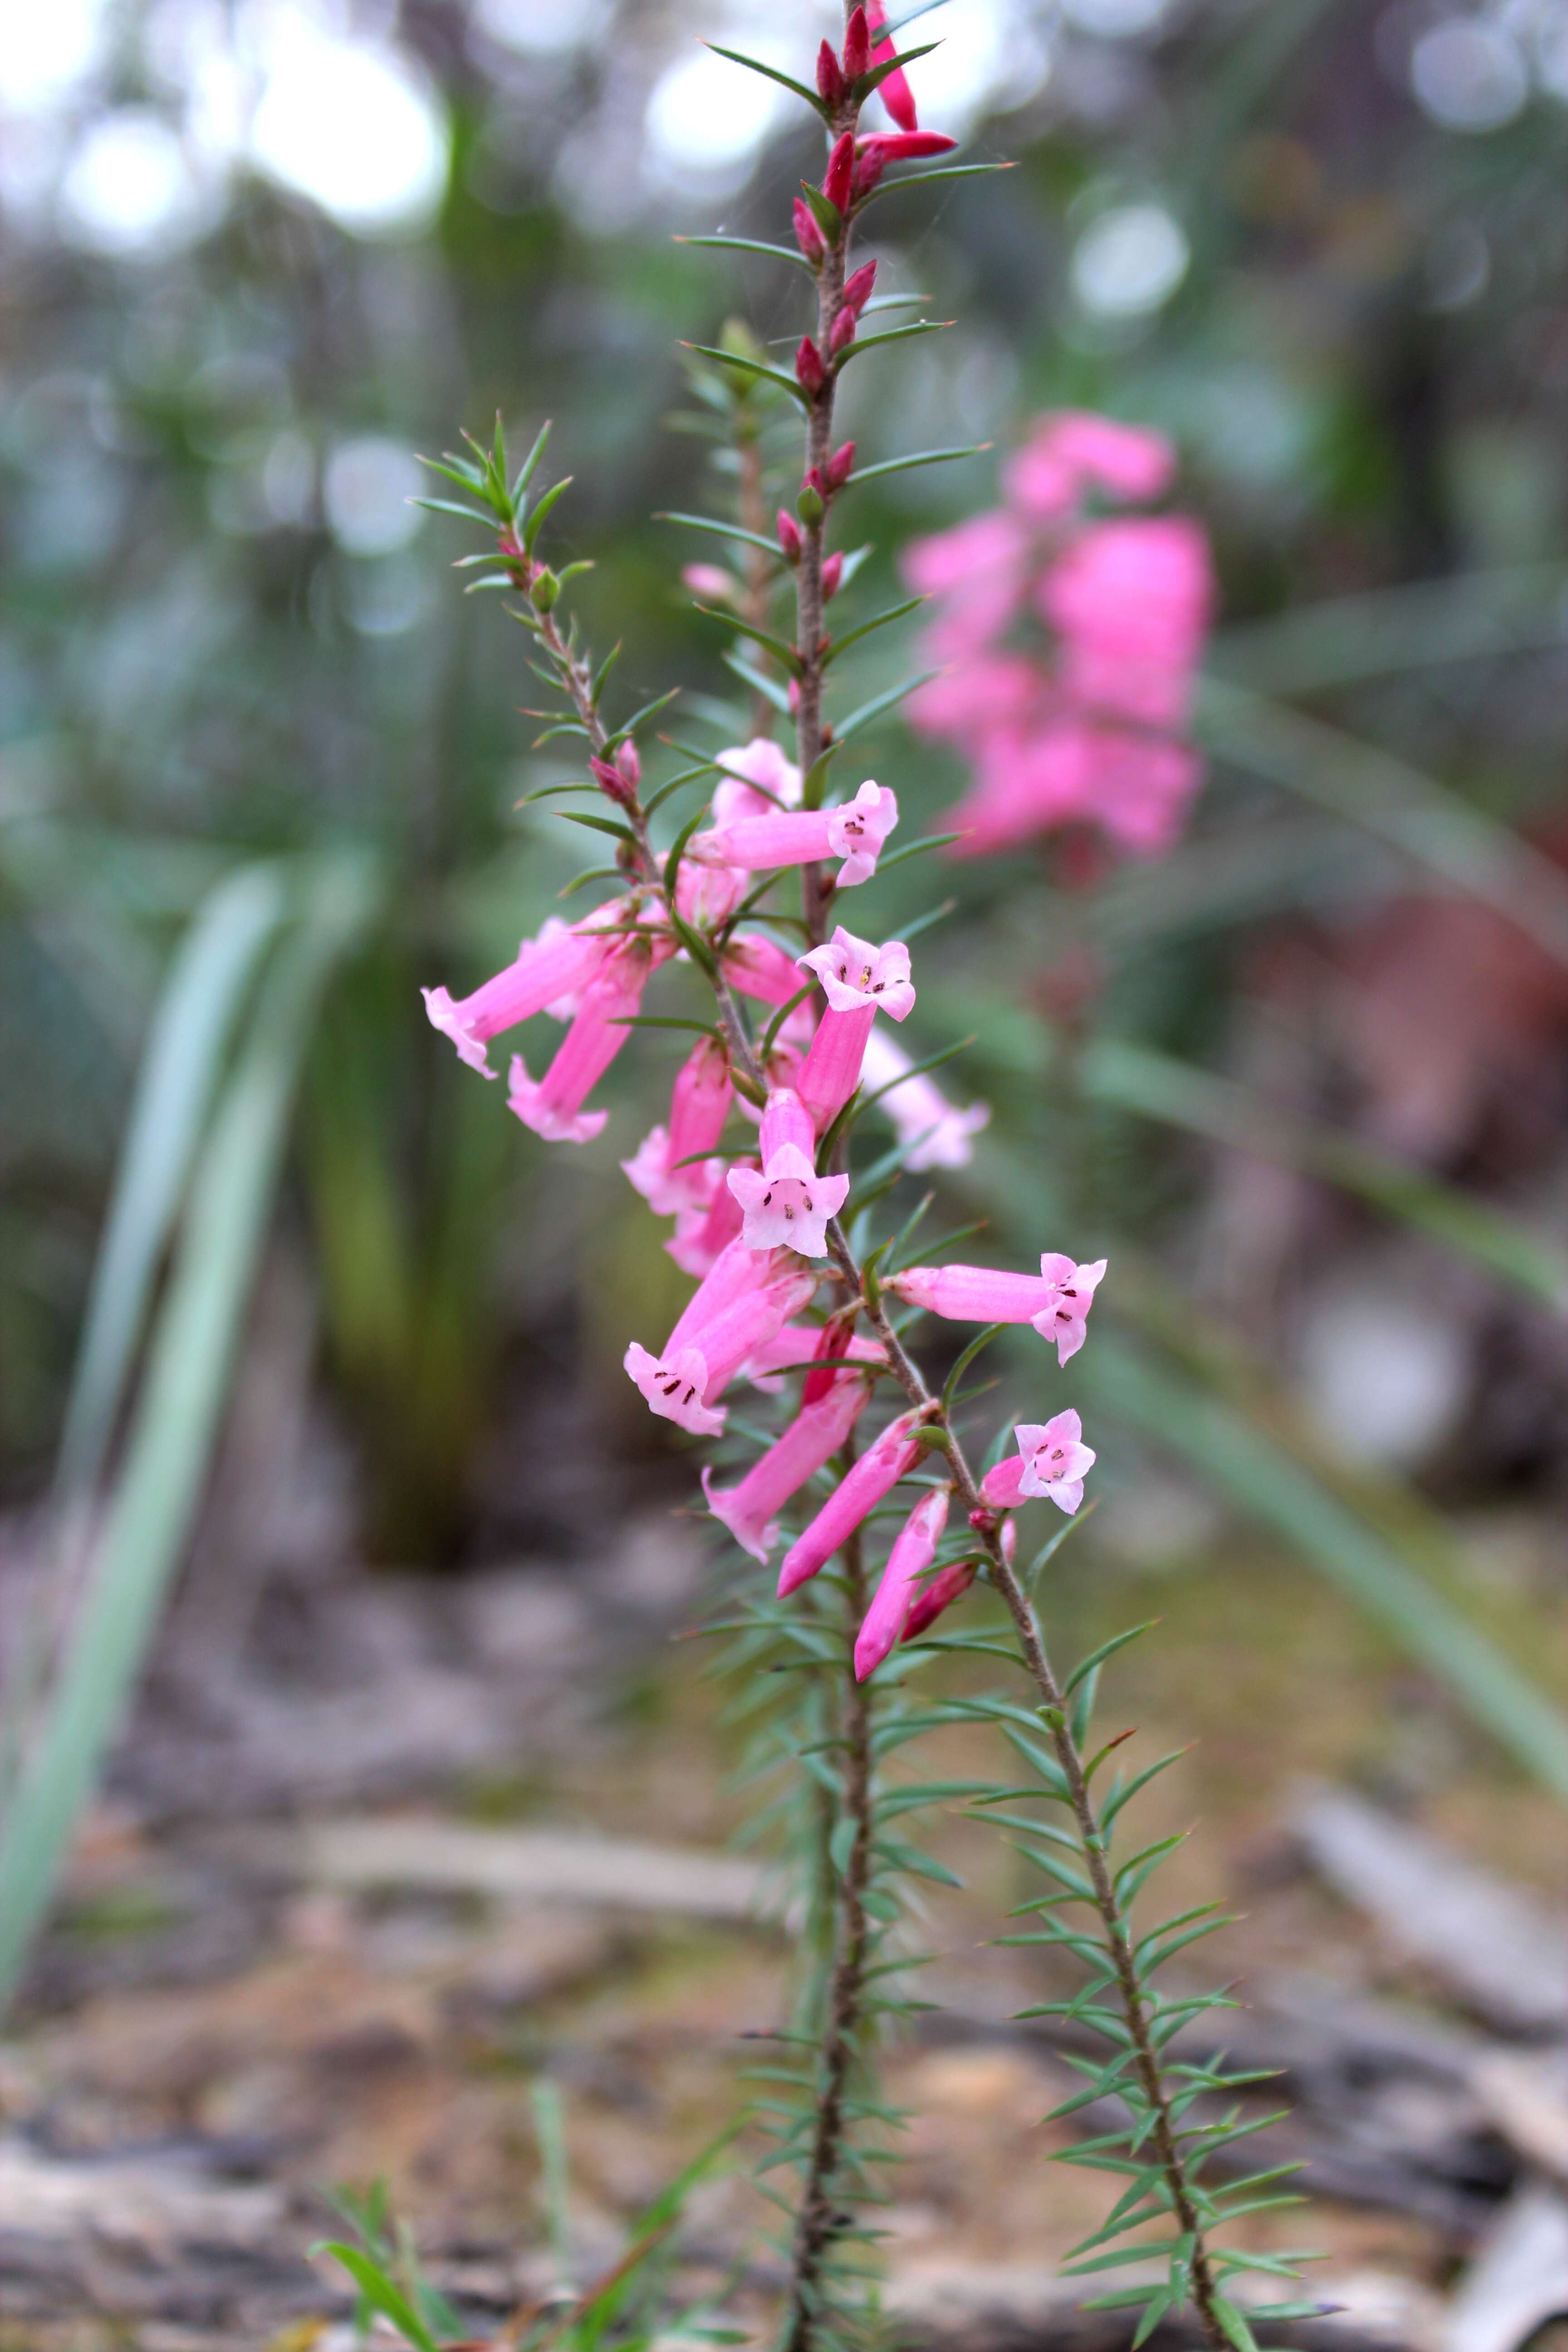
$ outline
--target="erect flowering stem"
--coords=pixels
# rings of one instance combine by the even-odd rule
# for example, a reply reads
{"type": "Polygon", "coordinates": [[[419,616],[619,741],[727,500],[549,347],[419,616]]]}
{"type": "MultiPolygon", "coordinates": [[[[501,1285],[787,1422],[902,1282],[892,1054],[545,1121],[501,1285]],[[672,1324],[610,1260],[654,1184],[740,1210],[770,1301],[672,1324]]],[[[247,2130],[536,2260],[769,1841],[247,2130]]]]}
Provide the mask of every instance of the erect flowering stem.
{"type": "MultiPolygon", "coordinates": [[[[839,1724],[841,1817],[854,1821],[854,1836],[844,1868],[836,1876],[835,1951],[816,2095],[816,2118],[797,2211],[792,2250],[790,2303],[783,2337],[783,2352],[811,2352],[823,2314],[823,2272],[842,2221],[839,2175],[847,2132],[850,2081],[865,2027],[866,1971],[869,1956],[870,1922],[864,1900],[872,1862],[871,1690],[847,1672],[841,1688],[839,1724]]],[[[867,1587],[859,1530],[855,1531],[838,1553],[844,1570],[844,1625],[849,1648],[867,1605],[867,1587]]]]}
{"type": "MultiPolygon", "coordinates": [[[[1126,1916],[1117,1894],[1107,1857],[1107,1843],[1089,1792],[1084,1762],[1070,1726],[1067,1697],[1052,1668],[1033,1608],[996,1531],[982,1520],[975,1529],[994,1583],[1013,1619],[1024,1664],[1042,1699],[1042,1720],[1064,1777],[1117,1985],[1139,2080],[1152,2117],[1152,2138],[1175,2218],[1193,2247],[1190,2263],[1191,2294],[1212,2352],[1229,2352],[1230,2340],[1214,2306],[1218,2291],[1183,2158],[1153,2039],[1126,1916]]],[[[868,1320],[886,1350],[889,1369],[912,1406],[935,1404],[923,1378],[893,1328],[876,1287],[866,1286],[840,1226],[836,1219],[827,1224],[828,1251],[852,1297],[861,1298],[868,1320]]],[[[957,1491],[972,1514],[982,1511],[979,1486],[956,1433],[942,1420],[944,1454],[957,1491]]]]}

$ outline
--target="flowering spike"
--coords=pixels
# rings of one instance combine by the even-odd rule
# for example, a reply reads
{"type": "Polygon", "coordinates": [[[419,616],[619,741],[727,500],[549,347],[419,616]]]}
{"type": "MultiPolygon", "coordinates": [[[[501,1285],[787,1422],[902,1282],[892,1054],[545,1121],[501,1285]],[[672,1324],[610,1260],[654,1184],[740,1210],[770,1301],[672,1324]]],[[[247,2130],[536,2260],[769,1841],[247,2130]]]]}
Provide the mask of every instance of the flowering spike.
{"type": "Polygon", "coordinates": [[[911,1409],[888,1426],[852,1468],[784,1558],[778,1585],[778,1598],[784,1598],[816,1573],[921,1455],[922,1449],[911,1437],[921,1417],[921,1409],[911,1409]]]}
{"type": "Polygon", "coordinates": [[[1046,1425],[1017,1424],[1015,1433],[1019,1450],[1017,1456],[999,1464],[986,1474],[980,1489],[983,1501],[994,1508],[1011,1509],[1026,1498],[1047,1497],[1070,1517],[1083,1502],[1083,1478],[1097,1458],[1096,1452],[1082,1444],[1079,1414],[1069,1409],[1053,1417],[1046,1425]]]}
{"type": "Polygon", "coordinates": [[[738,1168],[730,1172],[727,1183],[743,1211],[743,1241],[752,1250],[788,1247],[809,1258],[826,1255],[826,1221],[838,1213],[849,1189],[849,1174],[818,1176],[814,1164],[815,1129],[810,1111],[793,1089],[777,1089],[768,1097],[761,1129],[762,1169],[738,1168]]]}
{"type": "Polygon", "coordinates": [[[815,267],[819,266],[826,255],[826,247],[814,215],[805,198],[797,197],[793,201],[792,216],[796,241],[805,258],[815,267]]]}
{"type": "Polygon", "coordinates": [[[947,1520],[951,1489],[942,1486],[932,1490],[915,1506],[895,1541],[880,1582],[861,1626],[854,1649],[854,1668],[857,1679],[862,1681],[886,1658],[900,1639],[918,1589],[916,1581],[931,1565],[947,1520]]]}
{"type": "Polygon", "coordinates": [[[764,1562],[778,1538],[776,1515],[796,1491],[839,1451],[870,1396],[870,1384],[862,1378],[846,1378],[837,1382],[821,1399],[807,1402],[787,1431],[763,1454],[735,1486],[726,1489],[713,1486],[711,1469],[704,1468],[701,1480],[710,1509],[728,1528],[737,1542],[755,1558],[764,1562]]]}
{"type": "Polygon", "coordinates": [[[822,186],[822,194],[842,213],[847,209],[850,200],[856,156],[856,140],[853,132],[847,130],[836,141],[831,151],[822,186]]]}
{"type": "Polygon", "coordinates": [[[813,398],[821,391],[827,379],[826,368],[819,350],[812,338],[808,335],[802,337],[795,357],[795,375],[803,389],[813,398]]]}

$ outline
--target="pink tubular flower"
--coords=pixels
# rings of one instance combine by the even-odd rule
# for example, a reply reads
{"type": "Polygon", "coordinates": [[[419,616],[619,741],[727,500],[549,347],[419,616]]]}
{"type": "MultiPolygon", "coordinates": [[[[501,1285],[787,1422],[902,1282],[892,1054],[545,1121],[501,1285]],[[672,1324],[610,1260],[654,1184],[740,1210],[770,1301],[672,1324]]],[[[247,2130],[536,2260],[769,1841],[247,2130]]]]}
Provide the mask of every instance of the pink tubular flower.
{"type": "Polygon", "coordinates": [[[910,1057],[882,1031],[873,1028],[867,1041],[860,1076],[864,1084],[879,1094],[881,1105],[906,1152],[904,1166],[911,1172],[967,1165],[973,1156],[971,1138],[989,1125],[990,1106],[978,1102],[963,1110],[949,1103],[932,1079],[925,1074],[908,1076],[912,1067],[910,1057]]]}
{"type": "Polygon", "coordinates": [[[739,1168],[731,1171],[727,1183],[743,1212],[742,1237],[747,1247],[755,1251],[786,1246],[809,1258],[826,1255],[826,1220],[837,1214],[849,1190],[849,1175],[818,1176],[814,1164],[815,1129],[811,1113],[795,1091],[780,1088],[769,1096],[761,1128],[762,1169],[739,1168]]]}
{"type": "Polygon", "coordinates": [[[1037,592],[1042,614],[1059,631],[1063,643],[1063,685],[1077,702],[1110,715],[1129,718],[1155,728],[1183,724],[1212,604],[1212,580],[1206,542],[1198,526],[1181,517],[1117,519],[1085,530],[1045,575],[1037,592]]]}
{"type": "Polygon", "coordinates": [[[932,1489],[915,1507],[894,1542],[883,1576],[858,1635],[853,1655],[856,1678],[862,1681],[888,1656],[900,1639],[917,1592],[916,1581],[931,1565],[948,1517],[951,1490],[945,1486],[932,1489]]]}
{"type": "Polygon", "coordinates": [[[917,1266],[891,1277],[885,1287],[912,1305],[944,1318],[989,1323],[1029,1323],[1043,1337],[1056,1342],[1062,1365],[1085,1342],[1087,1319],[1096,1289],[1106,1270],[1107,1261],[1079,1265],[1061,1253],[1042,1255],[1040,1277],[970,1265],[917,1266]]]}
{"type": "Polygon", "coordinates": [[[875,1009],[869,1006],[842,1013],[830,1010],[823,1015],[799,1074],[798,1091],[819,1132],[825,1132],[859,1084],[863,1057],[875,1017],[875,1009]]]}
{"type": "Polygon", "coordinates": [[[716,824],[744,816],[767,815],[777,808],[797,808],[801,795],[801,772],[774,740],[760,736],[743,746],[731,746],[714,754],[714,763],[721,772],[713,801],[716,824]]]}
{"type": "Polygon", "coordinates": [[[727,1489],[714,1487],[710,1469],[703,1468],[702,1482],[710,1510],[725,1525],[741,1547],[763,1562],[778,1539],[776,1516],[792,1496],[841,1448],[870,1396],[869,1383],[859,1378],[840,1381],[821,1401],[805,1407],[788,1429],[763,1454],[736,1486],[727,1489]]]}
{"type": "Polygon", "coordinates": [[[920,1421],[920,1410],[912,1408],[888,1427],[856,1464],[784,1558],[778,1585],[778,1597],[784,1598],[816,1573],[914,1464],[923,1450],[910,1436],[920,1421]]]}
{"type": "MultiPolygon", "coordinates": [[[[906,76],[901,68],[886,77],[879,86],[880,94],[889,114],[904,132],[914,132],[919,125],[915,101],[906,76]]],[[[884,31],[887,20],[882,0],[867,0],[866,15],[872,39],[871,62],[880,64],[896,52],[892,37],[884,31]]]]}
{"type": "Polygon", "coordinates": [[[916,1002],[908,947],[896,940],[878,948],[838,926],[828,942],[800,956],[798,965],[814,972],[821,982],[832,1012],[841,1013],[879,1010],[901,1023],[916,1002]]]}
{"type": "Polygon", "coordinates": [[[673,1214],[700,1204],[705,1210],[712,1194],[711,1162],[695,1156],[710,1154],[727,1121],[732,1094],[727,1055],[713,1039],[703,1038],[679,1072],[673,1085],[668,1124],[653,1129],[633,1159],[620,1163],[631,1182],[657,1214],[673,1214]]]}
{"type": "Polygon", "coordinates": [[[878,184],[888,162],[931,157],[952,151],[958,143],[953,138],[935,132],[916,131],[867,136],[858,141],[852,193],[858,197],[867,194],[878,184]]]}
{"type": "Polygon", "coordinates": [[[748,1287],[690,1331],[684,1318],[658,1358],[634,1341],[624,1357],[625,1369],[654,1412],[699,1435],[719,1434],[725,1423],[725,1410],[716,1402],[741,1365],[810,1299],[818,1277],[807,1269],[748,1287]]]}
{"type": "Polygon", "coordinates": [[[742,993],[780,1007],[800,993],[803,983],[797,965],[784,949],[762,933],[734,934],[727,944],[721,961],[724,977],[742,993]]]}
{"type": "Polygon", "coordinates": [[[686,854],[697,862],[754,870],[811,863],[836,856],[845,860],[836,878],[839,887],[859,885],[875,874],[880,849],[898,821],[898,800],[891,789],[869,781],[862,783],[853,802],[825,811],[793,811],[732,819],[695,835],[686,854]]]}
{"type": "Polygon", "coordinates": [[[489,1067],[485,1047],[489,1038],[583,991],[614,951],[619,940],[605,931],[624,918],[625,900],[600,908],[578,925],[569,927],[554,917],[547,921],[535,940],[523,941],[514,962],[463,1000],[454,1002],[444,986],[422,990],[429,1022],[451,1039],[460,1057],[489,1078],[500,1075],[489,1067]]]}
{"type": "Polygon", "coordinates": [[[1145,500],[1163,495],[1174,474],[1175,452],[1165,436],[1086,412],[1068,412],[1047,415],[1004,470],[1004,486],[1010,507],[1034,522],[1050,523],[1068,515],[1078,505],[1086,487],[1094,487],[1122,499],[1145,500]]]}
{"type": "Polygon", "coordinates": [[[622,941],[583,992],[580,1008],[542,1080],[531,1080],[521,1054],[511,1056],[508,1107],[531,1130],[549,1141],[584,1142],[599,1134],[607,1120],[608,1111],[583,1112],[584,1099],[629,1038],[626,1017],[636,1013],[648,974],[662,956],[651,943],[636,940],[622,941]]]}
{"type": "Polygon", "coordinates": [[[1025,1498],[1050,1498],[1066,1515],[1074,1515],[1082,1503],[1084,1476],[1097,1459],[1096,1452],[1082,1444],[1079,1415],[1069,1408],[1044,1425],[1017,1424],[1015,1433],[1019,1450],[1017,1456],[998,1465],[986,1473],[979,1489],[984,1502],[994,1508],[1011,1509],[1025,1498]]]}

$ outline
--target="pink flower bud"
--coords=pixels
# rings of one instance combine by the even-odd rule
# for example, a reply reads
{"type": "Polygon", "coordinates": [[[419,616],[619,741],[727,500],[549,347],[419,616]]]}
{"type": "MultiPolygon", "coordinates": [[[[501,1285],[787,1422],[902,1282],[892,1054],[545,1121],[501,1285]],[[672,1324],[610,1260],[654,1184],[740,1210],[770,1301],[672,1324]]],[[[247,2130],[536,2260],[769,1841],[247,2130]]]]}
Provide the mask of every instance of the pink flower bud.
{"type": "Polygon", "coordinates": [[[855,1678],[862,1681],[887,1657],[901,1636],[912,1604],[920,1589],[917,1581],[931,1565],[949,1515],[950,1489],[943,1487],[931,1490],[916,1505],[894,1543],[879,1588],[860,1628],[854,1653],[855,1678]]]}
{"type": "Polygon", "coordinates": [[[910,1437],[920,1420],[919,1410],[910,1410],[889,1425],[854,1466],[784,1559],[778,1587],[779,1598],[784,1598],[815,1575],[917,1461],[922,1450],[910,1437]]]}
{"type": "Polygon", "coordinates": [[[842,581],[844,567],[844,558],[841,552],[835,551],[825,560],[821,572],[821,583],[824,601],[830,601],[837,592],[842,581]]]}
{"type": "Polygon", "coordinates": [[[805,257],[816,267],[825,258],[826,248],[816,218],[805,198],[796,197],[792,207],[794,226],[798,245],[805,257]]]}
{"type": "Polygon", "coordinates": [[[828,491],[836,491],[841,488],[848,479],[853,467],[856,445],[851,439],[842,445],[828,459],[826,473],[826,484],[828,491]]]}
{"type": "Polygon", "coordinates": [[[837,312],[829,334],[828,344],[829,356],[837,357],[854,341],[857,326],[857,315],[851,309],[844,308],[837,312]]]}
{"type": "Polygon", "coordinates": [[[826,107],[837,109],[845,96],[844,75],[830,44],[825,38],[820,45],[817,58],[816,77],[818,94],[826,107]]]}
{"type": "Polygon", "coordinates": [[[820,352],[811,336],[802,337],[795,358],[795,374],[803,389],[813,398],[821,391],[826,381],[826,371],[820,352]]]}
{"type": "Polygon", "coordinates": [[[641,770],[640,758],[634,741],[628,737],[619,747],[616,755],[616,763],[626,782],[635,790],[641,781],[641,770]]]}
{"type": "Polygon", "coordinates": [[[927,158],[952,151],[958,142],[945,134],[917,131],[886,134],[871,134],[859,142],[853,184],[855,195],[864,194],[876,185],[888,162],[927,158]]]}
{"type": "Polygon", "coordinates": [[[844,305],[858,316],[873,289],[878,268],[876,259],[864,264],[853,273],[846,282],[842,298],[844,305]]]}
{"type": "Polygon", "coordinates": [[[632,795],[631,788],[619,765],[594,756],[589,761],[591,773],[607,796],[618,805],[626,806],[632,795]]]}
{"type": "Polygon", "coordinates": [[[841,214],[847,209],[850,199],[856,156],[856,140],[852,131],[845,131],[836,141],[830,154],[821,191],[841,214]]]}
{"type": "Polygon", "coordinates": [[[867,71],[870,61],[870,45],[867,12],[863,5],[857,5],[847,18],[843,50],[843,71],[846,80],[853,82],[867,71]]]}
{"type": "Polygon", "coordinates": [[[795,518],[782,508],[777,514],[777,531],[781,548],[786,561],[793,564],[799,562],[803,544],[800,528],[795,518]]]}

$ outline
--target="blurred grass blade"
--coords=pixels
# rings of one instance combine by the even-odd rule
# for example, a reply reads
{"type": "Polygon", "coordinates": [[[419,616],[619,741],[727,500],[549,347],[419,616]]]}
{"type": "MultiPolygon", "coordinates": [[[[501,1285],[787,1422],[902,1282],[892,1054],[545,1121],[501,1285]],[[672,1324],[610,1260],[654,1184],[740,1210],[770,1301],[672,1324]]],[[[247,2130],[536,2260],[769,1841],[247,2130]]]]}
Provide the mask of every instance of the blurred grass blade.
{"type": "Polygon", "coordinates": [[[133,1689],[169,1583],[184,1552],[221,1421],[239,1328],[269,1217],[299,1066],[324,980],[370,908],[370,877],[363,861],[348,856],[320,859],[308,873],[300,926],[274,956],[233,1074],[223,1088],[197,1162],[166,1297],[160,1308],[121,1473],[109,1503],[90,1578],[40,1730],[0,1830],[0,2002],[13,1990],[31,1937],[46,1914],[74,1825],[133,1689]]]}
{"type": "Polygon", "coordinates": [[[1329,808],[1391,844],[1467,894],[1493,907],[1555,960],[1568,965],[1568,877],[1531,845],[1409,764],[1342,731],[1212,677],[1201,683],[1196,731],[1215,755],[1329,808]]]}
{"type": "Polygon", "coordinates": [[[174,1224],[237,1014],[259,959],[289,910],[283,867],[268,863],[251,865],[226,877],[209,894],[179,950],[158,1005],[139,1074],[103,1241],[96,1263],[82,1340],[65,1417],[57,1480],[58,1496],[82,1492],[96,1482],[115,1420],[159,1262],[174,1224]]]}
{"type": "Polygon", "coordinates": [[[1089,1047],[1080,1065],[1083,1084],[1090,1097],[1324,1179],[1373,1202],[1389,1214],[1421,1228],[1502,1277],[1532,1300],[1560,1313],[1568,1302],[1568,1257],[1549,1240],[1533,1234],[1507,1216],[1360,1139],[1292,1119],[1233,1082],[1146,1048],[1118,1040],[1102,1040],[1089,1047]]]}
{"type": "Polygon", "coordinates": [[[1393,1544],[1238,1409],[1194,1383],[1164,1373],[1142,1351],[1106,1335],[1083,1358],[1084,1374],[1102,1412],[1141,1430],[1206,1475],[1237,1504],[1328,1575],[1449,1687],[1473,1717],[1544,1785],[1568,1799],[1568,1719],[1393,1544]]]}
{"type": "Polygon", "coordinates": [[[1209,648],[1208,664],[1223,680],[1265,694],[1289,696],[1335,688],[1392,674],[1563,645],[1568,637],[1568,565],[1552,562],[1491,568],[1304,606],[1270,620],[1232,627],[1218,634],[1209,648]]]}

